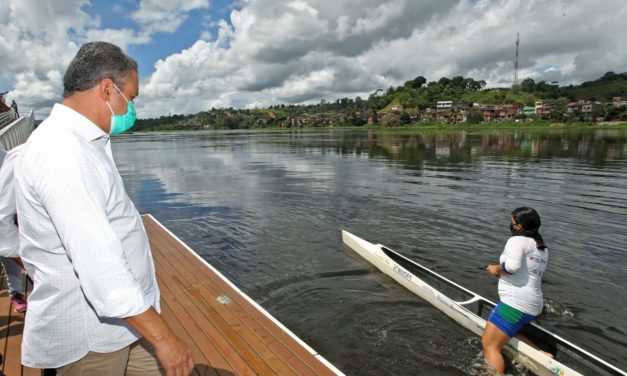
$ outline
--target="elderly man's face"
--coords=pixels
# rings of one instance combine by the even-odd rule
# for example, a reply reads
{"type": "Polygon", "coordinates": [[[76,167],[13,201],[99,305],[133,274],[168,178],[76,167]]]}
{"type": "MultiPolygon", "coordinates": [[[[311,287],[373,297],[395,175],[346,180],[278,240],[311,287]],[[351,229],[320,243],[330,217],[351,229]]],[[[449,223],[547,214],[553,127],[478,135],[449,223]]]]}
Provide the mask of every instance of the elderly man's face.
{"type": "Polygon", "coordinates": [[[125,99],[132,101],[138,96],[139,92],[139,84],[138,75],[136,71],[132,71],[129,75],[130,77],[124,86],[118,87],[124,96],[123,96],[115,90],[115,93],[111,97],[110,104],[113,110],[116,115],[125,114],[127,110],[127,103],[125,99]]]}

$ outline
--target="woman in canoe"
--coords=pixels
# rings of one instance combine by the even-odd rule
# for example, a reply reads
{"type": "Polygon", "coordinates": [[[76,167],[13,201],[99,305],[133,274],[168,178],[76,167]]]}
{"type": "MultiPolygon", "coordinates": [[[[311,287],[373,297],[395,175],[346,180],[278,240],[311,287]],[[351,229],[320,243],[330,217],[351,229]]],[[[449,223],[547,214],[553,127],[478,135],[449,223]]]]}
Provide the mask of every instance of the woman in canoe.
{"type": "MultiPolygon", "coordinates": [[[[516,208],[512,213],[510,228],[512,235],[508,240],[497,264],[488,265],[487,270],[493,276],[499,278],[498,290],[500,301],[488,318],[482,339],[485,360],[499,374],[503,374],[505,370],[505,364],[501,351],[502,347],[526,325],[533,321],[541,312],[543,308],[543,296],[541,288],[541,281],[548,262],[548,251],[538,230],[541,224],[540,216],[534,209],[527,207],[516,208]]],[[[527,343],[526,339],[520,338],[527,343]]]]}

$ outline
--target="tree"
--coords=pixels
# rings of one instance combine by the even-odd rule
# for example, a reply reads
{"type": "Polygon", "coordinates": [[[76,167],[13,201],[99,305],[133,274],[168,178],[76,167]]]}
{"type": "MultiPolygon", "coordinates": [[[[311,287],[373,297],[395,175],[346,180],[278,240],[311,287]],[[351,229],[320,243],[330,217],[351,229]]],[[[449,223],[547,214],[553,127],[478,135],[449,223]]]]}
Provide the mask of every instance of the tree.
{"type": "Polygon", "coordinates": [[[408,112],[403,111],[400,115],[399,119],[401,124],[403,124],[405,125],[410,123],[411,122],[411,118],[408,112]]]}
{"type": "Polygon", "coordinates": [[[413,84],[412,87],[415,88],[419,88],[423,86],[427,82],[426,78],[422,76],[418,76],[413,80],[413,84]]]}
{"type": "Polygon", "coordinates": [[[607,72],[598,80],[601,81],[610,81],[616,79],[618,76],[615,72],[611,71],[607,72]]]}
{"type": "MultiPolygon", "coordinates": [[[[573,121],[583,121],[583,112],[580,111],[582,110],[578,108],[574,108],[573,111],[570,116],[573,121]]],[[[552,112],[551,110],[551,115],[553,115],[553,112],[558,110],[553,110],[552,112]]]]}
{"type": "MultiPolygon", "coordinates": [[[[554,109],[550,112],[549,116],[551,120],[562,122],[564,119],[564,112],[560,109],[554,109]]],[[[579,118],[579,115],[575,114],[575,117],[579,118]]]]}
{"type": "Polygon", "coordinates": [[[619,107],[617,107],[611,104],[609,104],[605,107],[604,112],[604,119],[608,121],[617,120],[627,120],[627,106],[619,107]]]}
{"type": "Polygon", "coordinates": [[[450,82],[451,85],[460,88],[465,88],[465,84],[466,84],[465,80],[463,76],[455,76],[450,82]]]}
{"type": "Polygon", "coordinates": [[[467,118],[467,123],[472,124],[478,124],[485,120],[484,119],[483,113],[480,109],[476,108],[472,108],[468,111],[467,118]]]}
{"type": "Polygon", "coordinates": [[[342,119],[345,124],[353,126],[361,126],[365,124],[366,122],[362,116],[361,115],[361,114],[355,111],[349,111],[344,114],[343,119],[342,119]]]}
{"type": "Polygon", "coordinates": [[[392,113],[387,113],[382,117],[381,121],[382,125],[386,126],[387,127],[392,127],[396,126],[400,124],[400,117],[392,113]]]}
{"type": "Polygon", "coordinates": [[[470,78],[465,78],[464,81],[464,86],[468,89],[475,92],[481,90],[485,85],[485,81],[475,81],[474,79],[470,78]]]}
{"type": "Polygon", "coordinates": [[[534,91],[535,87],[535,81],[531,78],[525,78],[525,79],[521,81],[520,86],[521,91],[530,93],[534,91]]]}

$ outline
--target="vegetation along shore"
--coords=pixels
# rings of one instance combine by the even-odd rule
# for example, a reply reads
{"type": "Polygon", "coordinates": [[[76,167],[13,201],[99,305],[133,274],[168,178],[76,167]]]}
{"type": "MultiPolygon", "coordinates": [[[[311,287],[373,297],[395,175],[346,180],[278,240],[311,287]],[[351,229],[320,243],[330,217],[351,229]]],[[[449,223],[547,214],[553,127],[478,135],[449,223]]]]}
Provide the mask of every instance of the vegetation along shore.
{"type": "Polygon", "coordinates": [[[323,99],[319,103],[303,105],[277,105],[261,109],[212,109],[195,114],[162,116],[158,118],[138,119],[134,131],[182,130],[257,129],[275,128],[282,129],[297,128],[352,127],[401,129],[416,128],[471,127],[489,129],[497,128],[562,126],[573,127],[596,125],[626,128],[627,120],[627,73],[606,72],[601,78],[578,85],[560,86],[556,83],[542,81],[537,83],[528,78],[509,88],[485,88],[485,82],[459,76],[428,82],[422,75],[399,86],[376,91],[367,98],[342,98],[330,103],[323,99]]]}

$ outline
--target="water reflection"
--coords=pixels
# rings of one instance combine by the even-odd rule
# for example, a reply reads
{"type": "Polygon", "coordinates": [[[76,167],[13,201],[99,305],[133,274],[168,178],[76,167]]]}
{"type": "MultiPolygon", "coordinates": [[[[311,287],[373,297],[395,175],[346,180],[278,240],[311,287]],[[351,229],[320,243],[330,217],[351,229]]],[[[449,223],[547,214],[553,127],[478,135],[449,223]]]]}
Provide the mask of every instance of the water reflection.
{"type": "Polygon", "coordinates": [[[624,131],[600,130],[584,132],[566,131],[538,132],[525,133],[519,132],[499,132],[469,133],[465,131],[446,133],[426,133],[408,134],[384,133],[371,130],[367,132],[332,132],[319,134],[318,137],[308,138],[306,134],[299,133],[291,134],[292,145],[307,148],[332,149],[343,155],[350,154],[360,155],[366,154],[370,157],[384,157],[391,160],[404,161],[408,167],[421,167],[423,161],[446,161],[450,163],[469,162],[482,157],[501,157],[514,158],[519,161],[528,161],[535,158],[575,158],[588,160],[598,166],[602,166],[613,161],[624,160],[627,153],[624,131]]]}
{"type": "Polygon", "coordinates": [[[573,131],[558,129],[532,132],[447,132],[409,133],[362,131],[279,132],[203,132],[140,134],[113,138],[114,154],[129,194],[142,212],[150,212],[293,331],[348,374],[370,375],[424,372],[436,375],[467,374],[474,363],[480,347],[475,337],[371,267],[341,245],[340,229],[344,228],[371,241],[384,243],[491,299],[496,299],[496,281],[479,270],[497,258],[508,235],[508,216],[512,208],[523,205],[535,206],[543,217],[543,233],[552,254],[543,290],[554,308],[542,323],[625,368],[627,323],[616,318],[627,317],[627,306],[614,303],[627,301],[627,151],[624,131],[600,130],[573,131]]]}

